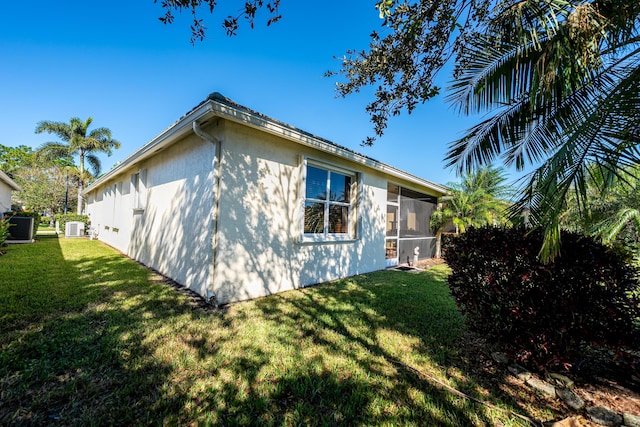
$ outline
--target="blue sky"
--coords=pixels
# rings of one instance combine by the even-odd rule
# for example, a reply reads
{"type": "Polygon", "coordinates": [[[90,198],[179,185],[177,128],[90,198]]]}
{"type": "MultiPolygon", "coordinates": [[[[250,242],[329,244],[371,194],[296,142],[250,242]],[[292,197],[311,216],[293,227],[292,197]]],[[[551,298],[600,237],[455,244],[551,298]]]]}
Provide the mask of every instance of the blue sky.
{"type": "MultiPolygon", "coordinates": [[[[220,24],[223,18],[239,8],[240,0],[222,0],[214,16],[203,15],[209,28],[208,38],[192,46],[189,42],[190,15],[183,13],[172,26],[163,25],[157,18],[163,15],[162,7],[151,0],[119,0],[103,1],[67,0],[56,2],[37,0],[29,2],[7,2],[0,17],[0,95],[1,144],[10,146],[25,145],[35,147],[56,137],[44,134],[34,134],[35,124],[41,120],[67,121],[72,117],[94,117],[94,126],[107,126],[123,146],[110,157],[101,156],[104,172],[132,153],[216,90],[245,106],[422,177],[443,184],[457,179],[454,172],[443,167],[443,159],[449,142],[458,138],[475,120],[458,116],[440,97],[418,107],[414,114],[393,118],[385,135],[372,148],[360,146],[360,141],[373,133],[365,108],[371,94],[363,93],[344,99],[335,98],[334,86],[337,78],[323,78],[324,71],[339,69],[339,58],[349,49],[365,49],[368,44],[368,35],[381,24],[372,1],[359,0],[342,3],[332,9],[332,3],[282,0],[282,20],[267,29],[265,19],[258,20],[254,31],[245,25],[233,39],[225,36],[220,24]]],[[[441,78],[443,85],[450,76],[443,74],[441,78]]]]}

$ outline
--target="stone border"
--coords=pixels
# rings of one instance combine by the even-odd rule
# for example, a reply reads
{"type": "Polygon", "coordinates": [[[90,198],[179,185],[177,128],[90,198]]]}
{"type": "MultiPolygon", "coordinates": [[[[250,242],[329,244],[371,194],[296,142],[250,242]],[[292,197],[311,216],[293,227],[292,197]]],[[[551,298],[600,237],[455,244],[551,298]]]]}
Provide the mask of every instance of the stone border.
{"type": "MultiPolygon", "coordinates": [[[[600,425],[614,427],[626,426],[627,427],[640,427],[640,417],[626,412],[620,414],[607,407],[601,406],[587,406],[587,403],[572,391],[574,385],[573,381],[564,375],[553,373],[548,374],[546,380],[541,379],[521,366],[510,362],[505,353],[499,352],[492,352],[491,357],[499,364],[505,366],[508,372],[513,376],[523,382],[530,388],[541,395],[552,398],[557,398],[573,410],[580,411],[584,409],[590,420],[595,423],[600,425]]],[[[556,423],[544,423],[551,426],[556,423]]]]}

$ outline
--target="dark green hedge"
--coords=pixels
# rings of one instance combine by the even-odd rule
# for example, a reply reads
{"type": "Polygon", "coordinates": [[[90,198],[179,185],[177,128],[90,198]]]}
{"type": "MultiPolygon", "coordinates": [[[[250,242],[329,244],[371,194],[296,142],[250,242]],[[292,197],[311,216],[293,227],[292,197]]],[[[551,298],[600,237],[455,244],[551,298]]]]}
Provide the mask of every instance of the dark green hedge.
{"type": "Polygon", "coordinates": [[[623,348],[638,348],[640,333],[638,322],[640,318],[638,271],[630,262],[628,254],[607,247],[588,237],[568,232],[561,233],[562,248],[560,257],[548,264],[539,263],[537,255],[542,243],[542,233],[519,228],[503,229],[486,227],[471,229],[459,236],[446,236],[443,241],[443,257],[453,271],[448,280],[451,292],[471,328],[496,340],[517,360],[533,368],[541,369],[562,367],[570,369],[580,363],[584,356],[584,348],[599,348],[617,351],[623,348]]]}
{"type": "Polygon", "coordinates": [[[89,231],[90,218],[86,215],[81,215],[70,213],[66,214],[56,214],[54,217],[55,221],[59,221],[60,232],[64,234],[65,226],[66,222],[75,221],[84,222],[85,226],[85,231],[89,231]]]}

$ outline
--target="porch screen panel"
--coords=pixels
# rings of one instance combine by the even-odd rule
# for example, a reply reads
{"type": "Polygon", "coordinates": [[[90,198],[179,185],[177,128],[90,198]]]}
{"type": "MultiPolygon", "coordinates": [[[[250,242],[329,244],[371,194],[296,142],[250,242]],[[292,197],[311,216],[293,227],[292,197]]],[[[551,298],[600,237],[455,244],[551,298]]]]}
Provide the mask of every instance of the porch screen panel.
{"type": "Polygon", "coordinates": [[[434,237],[434,233],[431,231],[430,224],[431,213],[436,209],[436,199],[430,196],[403,188],[402,187],[400,197],[400,210],[399,233],[401,238],[434,237]]]}
{"type": "Polygon", "coordinates": [[[419,259],[424,259],[431,258],[435,252],[435,239],[431,238],[425,238],[423,239],[400,239],[398,251],[399,261],[401,263],[413,262],[414,252],[415,248],[419,247],[419,259]]]}

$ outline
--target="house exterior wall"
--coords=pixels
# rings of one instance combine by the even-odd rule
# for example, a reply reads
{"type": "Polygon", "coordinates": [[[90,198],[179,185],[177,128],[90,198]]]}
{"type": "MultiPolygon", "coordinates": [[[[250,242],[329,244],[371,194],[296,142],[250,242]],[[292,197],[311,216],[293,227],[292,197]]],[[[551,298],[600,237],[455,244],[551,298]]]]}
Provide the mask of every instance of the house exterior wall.
{"type": "Polygon", "coordinates": [[[12,189],[9,185],[4,182],[0,180],[0,214],[7,211],[11,210],[11,199],[12,189]]]}
{"type": "Polygon", "coordinates": [[[211,279],[212,261],[213,165],[215,155],[214,146],[192,134],[184,139],[118,175],[104,185],[88,194],[88,211],[92,227],[98,230],[98,239],[116,248],[131,257],[205,296],[211,279]],[[144,188],[140,189],[144,199],[142,209],[134,209],[136,193],[131,176],[137,173],[144,177],[144,188]]]}
{"type": "Polygon", "coordinates": [[[227,121],[222,151],[219,234],[219,242],[215,273],[215,292],[220,303],[257,297],[385,268],[385,229],[387,177],[376,171],[323,152],[309,148],[227,121]],[[357,236],[354,240],[326,242],[302,242],[304,190],[301,186],[305,158],[358,173],[357,236]]]}
{"type": "Polygon", "coordinates": [[[389,176],[379,170],[232,121],[217,119],[209,124],[205,131],[221,139],[219,198],[217,211],[214,198],[216,157],[214,145],[204,141],[193,133],[87,192],[88,212],[99,239],[206,297],[214,293],[219,304],[249,299],[385,268],[386,195],[389,176]],[[352,211],[356,233],[349,239],[338,241],[308,241],[303,234],[305,192],[304,179],[306,161],[317,162],[354,173],[356,193],[352,211]],[[146,177],[146,209],[134,209],[136,193],[131,176],[137,173],[146,177]],[[218,230],[214,237],[214,224],[218,230]]]}

